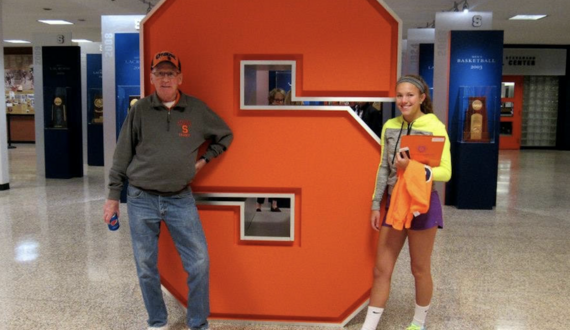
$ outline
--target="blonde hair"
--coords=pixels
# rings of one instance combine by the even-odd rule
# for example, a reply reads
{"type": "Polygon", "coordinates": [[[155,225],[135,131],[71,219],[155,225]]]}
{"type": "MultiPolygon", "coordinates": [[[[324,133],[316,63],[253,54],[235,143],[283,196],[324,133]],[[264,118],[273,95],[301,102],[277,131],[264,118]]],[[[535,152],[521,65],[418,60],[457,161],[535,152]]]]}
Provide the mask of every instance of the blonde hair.
{"type": "Polygon", "coordinates": [[[286,93],[283,89],[279,88],[274,88],[274,89],[270,91],[268,99],[269,103],[269,104],[273,104],[275,97],[278,93],[282,94],[284,98],[286,97],[286,93]]]}

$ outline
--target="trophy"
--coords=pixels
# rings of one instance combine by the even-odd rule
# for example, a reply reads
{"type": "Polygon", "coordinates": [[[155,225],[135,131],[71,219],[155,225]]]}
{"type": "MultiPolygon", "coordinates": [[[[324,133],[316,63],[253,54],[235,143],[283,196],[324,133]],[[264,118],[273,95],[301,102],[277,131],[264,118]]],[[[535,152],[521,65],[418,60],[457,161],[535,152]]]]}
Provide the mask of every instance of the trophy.
{"type": "Polygon", "coordinates": [[[103,99],[101,95],[96,95],[94,101],[94,106],[93,123],[103,123],[103,99]]]}
{"type": "Polygon", "coordinates": [[[67,128],[67,119],[66,108],[63,97],[57,95],[54,99],[52,106],[52,127],[57,128],[67,128]]]}
{"type": "Polygon", "coordinates": [[[469,97],[469,106],[466,112],[465,123],[463,133],[465,142],[489,142],[488,123],[486,105],[486,97],[469,97]]]}
{"type": "Polygon", "coordinates": [[[139,100],[140,96],[136,95],[130,95],[129,98],[129,106],[127,110],[127,114],[128,113],[134,104],[139,100]]]}

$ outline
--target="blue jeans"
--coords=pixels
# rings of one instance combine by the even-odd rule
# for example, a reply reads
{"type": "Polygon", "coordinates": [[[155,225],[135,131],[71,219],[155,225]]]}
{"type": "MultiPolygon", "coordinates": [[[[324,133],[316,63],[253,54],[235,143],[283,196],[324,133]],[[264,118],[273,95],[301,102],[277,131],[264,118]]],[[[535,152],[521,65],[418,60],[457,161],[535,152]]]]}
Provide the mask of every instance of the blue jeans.
{"type": "Polygon", "coordinates": [[[136,267],[143,298],[149,317],[148,323],[149,327],[159,327],[167,324],[167,312],[161,289],[160,277],[157,266],[158,250],[158,239],[160,232],[160,221],[164,220],[182,260],[184,268],[188,275],[187,282],[189,288],[187,314],[187,326],[194,330],[208,329],[207,318],[210,314],[209,303],[209,259],[206,240],[199,217],[194,198],[190,189],[185,190],[177,195],[165,197],[151,194],[129,185],[127,196],[129,220],[136,267]]]}

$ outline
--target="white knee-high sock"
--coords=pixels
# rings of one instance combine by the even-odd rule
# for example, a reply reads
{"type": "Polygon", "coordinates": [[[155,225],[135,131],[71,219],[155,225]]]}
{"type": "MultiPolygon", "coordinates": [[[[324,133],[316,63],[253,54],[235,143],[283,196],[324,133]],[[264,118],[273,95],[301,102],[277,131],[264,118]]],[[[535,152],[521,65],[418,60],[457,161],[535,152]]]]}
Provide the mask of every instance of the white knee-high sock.
{"type": "Polygon", "coordinates": [[[384,309],[382,308],[377,307],[369,306],[367,312],[366,318],[361,330],[376,330],[377,326],[379,322],[384,309]]]}
{"type": "Polygon", "coordinates": [[[418,326],[423,327],[425,324],[426,319],[428,310],[430,306],[420,306],[416,304],[414,317],[413,319],[413,323],[418,326]]]}

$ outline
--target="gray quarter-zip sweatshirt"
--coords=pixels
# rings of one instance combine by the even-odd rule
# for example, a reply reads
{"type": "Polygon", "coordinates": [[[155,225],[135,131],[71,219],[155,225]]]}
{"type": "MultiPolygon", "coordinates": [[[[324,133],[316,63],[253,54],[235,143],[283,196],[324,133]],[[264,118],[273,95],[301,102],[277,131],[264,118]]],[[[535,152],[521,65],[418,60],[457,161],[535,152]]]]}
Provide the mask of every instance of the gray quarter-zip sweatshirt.
{"type": "Polygon", "coordinates": [[[122,127],[114,154],[112,166],[109,175],[109,199],[118,200],[125,180],[128,178],[130,184],[144,190],[167,194],[183,190],[195,176],[195,164],[199,147],[206,141],[211,141],[203,156],[208,161],[224,152],[229,146],[234,136],[226,123],[203,102],[196,98],[181,93],[178,102],[169,110],[158,98],[155,93],[140,100],[132,106],[122,127]]]}

